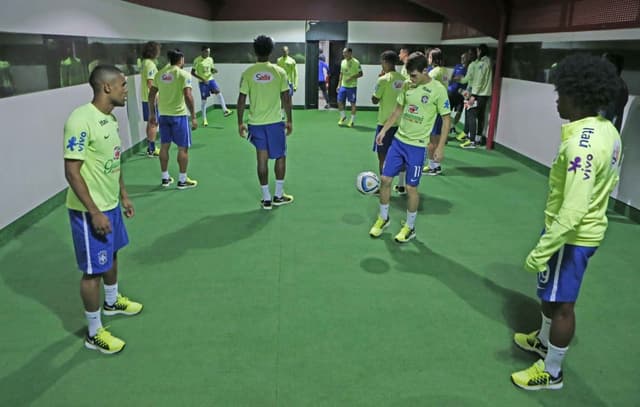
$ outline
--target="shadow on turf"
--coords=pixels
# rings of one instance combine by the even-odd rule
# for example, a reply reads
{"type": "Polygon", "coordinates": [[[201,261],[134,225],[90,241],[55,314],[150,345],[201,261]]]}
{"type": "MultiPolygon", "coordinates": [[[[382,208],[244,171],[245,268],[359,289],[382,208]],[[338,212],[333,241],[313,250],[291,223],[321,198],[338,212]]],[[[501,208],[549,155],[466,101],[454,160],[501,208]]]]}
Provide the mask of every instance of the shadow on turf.
{"type": "MultiPolygon", "coordinates": [[[[0,406],[22,406],[31,405],[68,373],[72,371],[76,366],[98,355],[94,352],[89,352],[83,348],[76,336],[84,336],[84,328],[72,334],[68,335],[49,345],[15,371],[0,379],[0,406]]],[[[68,400],[72,399],[80,403],[80,394],[76,397],[69,396],[68,400]]]]}
{"type": "MultiPolygon", "coordinates": [[[[401,248],[388,234],[383,239],[388,250],[396,263],[393,267],[398,271],[428,276],[438,280],[449,288],[473,309],[494,320],[505,323],[513,332],[529,332],[540,323],[539,304],[537,300],[516,291],[500,286],[488,278],[480,276],[464,266],[431,250],[422,242],[416,239],[401,248]]],[[[544,406],[571,405],[587,405],[602,406],[607,404],[598,397],[577,373],[568,368],[564,370],[568,382],[566,390],[558,392],[525,392],[544,406]]],[[[510,347],[508,351],[497,352],[499,357],[528,361],[521,366],[514,366],[514,369],[526,368],[528,363],[533,363],[536,359],[530,355],[513,347],[510,343],[504,343],[505,348],[510,347]]],[[[371,257],[363,260],[360,265],[365,271],[376,274],[385,273],[393,269],[385,260],[371,257]]],[[[514,272],[519,272],[518,267],[513,266],[514,272]]],[[[505,380],[508,380],[508,372],[505,372],[505,380]]]]}
{"type": "Polygon", "coordinates": [[[133,257],[144,263],[162,263],[187,254],[189,250],[211,249],[225,246],[247,238],[261,230],[273,217],[261,209],[252,211],[211,216],[206,216],[179,229],[168,232],[154,241],[151,245],[137,251],[133,257]]]}
{"type": "MultiPolygon", "coordinates": [[[[426,216],[433,215],[444,215],[449,214],[453,206],[450,201],[432,196],[428,194],[419,193],[420,199],[418,208],[418,212],[426,214],[426,216]]],[[[398,196],[396,193],[392,192],[391,200],[390,203],[391,207],[395,209],[406,210],[406,196],[398,196]]],[[[376,219],[372,219],[372,224],[376,219]]]]}
{"type": "MultiPolygon", "coordinates": [[[[80,273],[77,269],[70,235],[68,244],[64,244],[60,237],[62,233],[56,233],[43,227],[33,226],[16,238],[11,242],[19,247],[1,257],[0,275],[8,287],[16,293],[39,303],[54,313],[60,320],[65,330],[70,333],[76,333],[85,326],[81,302],[78,294],[79,290],[80,273]]],[[[64,233],[68,235],[69,229],[65,228],[64,233]]],[[[20,310],[16,310],[16,316],[20,310]]]]}
{"type": "Polygon", "coordinates": [[[459,166],[455,167],[445,168],[447,171],[443,171],[443,175],[448,176],[455,176],[478,177],[496,177],[508,173],[514,172],[517,170],[513,167],[503,166],[481,167],[481,166],[476,167],[472,166],[459,166]]]}

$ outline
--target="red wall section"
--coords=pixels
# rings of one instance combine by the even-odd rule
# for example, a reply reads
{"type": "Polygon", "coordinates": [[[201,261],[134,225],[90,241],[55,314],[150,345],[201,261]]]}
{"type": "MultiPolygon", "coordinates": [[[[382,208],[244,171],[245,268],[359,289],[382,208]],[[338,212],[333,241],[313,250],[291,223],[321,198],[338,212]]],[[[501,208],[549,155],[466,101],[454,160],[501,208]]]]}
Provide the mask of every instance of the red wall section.
{"type": "Polygon", "coordinates": [[[126,1],[150,7],[213,20],[307,20],[340,21],[354,20],[367,21],[401,21],[440,22],[443,18],[438,14],[430,11],[406,0],[341,0],[281,0],[268,2],[247,0],[224,1],[218,0],[124,0],[126,1]]]}

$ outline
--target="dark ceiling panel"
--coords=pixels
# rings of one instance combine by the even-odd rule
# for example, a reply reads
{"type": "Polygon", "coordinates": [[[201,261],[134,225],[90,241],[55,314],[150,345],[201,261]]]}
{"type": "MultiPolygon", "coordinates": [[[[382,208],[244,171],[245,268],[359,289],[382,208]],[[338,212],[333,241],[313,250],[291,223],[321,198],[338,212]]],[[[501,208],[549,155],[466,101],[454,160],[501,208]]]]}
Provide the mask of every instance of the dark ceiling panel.
{"type": "Polygon", "coordinates": [[[499,34],[500,24],[500,17],[502,13],[506,13],[506,9],[504,0],[475,0],[471,1],[431,0],[409,0],[412,2],[423,7],[428,10],[431,10],[444,16],[445,20],[463,23],[491,37],[497,38],[499,34]]]}

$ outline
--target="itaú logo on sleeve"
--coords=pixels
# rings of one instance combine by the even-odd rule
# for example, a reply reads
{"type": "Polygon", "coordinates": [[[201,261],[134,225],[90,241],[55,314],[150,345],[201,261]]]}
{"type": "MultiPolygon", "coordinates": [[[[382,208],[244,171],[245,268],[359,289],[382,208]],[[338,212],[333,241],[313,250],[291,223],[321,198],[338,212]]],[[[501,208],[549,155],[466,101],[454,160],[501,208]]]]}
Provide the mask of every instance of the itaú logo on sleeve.
{"type": "Polygon", "coordinates": [[[174,78],[173,74],[168,72],[167,73],[163,73],[161,76],[161,80],[164,82],[168,83],[173,82],[174,78]]]}
{"type": "Polygon", "coordinates": [[[403,80],[395,80],[393,84],[393,88],[397,90],[400,89],[402,89],[404,82],[403,80]]]}
{"type": "Polygon", "coordinates": [[[268,83],[272,81],[273,79],[273,74],[269,72],[259,72],[254,75],[254,82],[259,83],[268,83]]]}

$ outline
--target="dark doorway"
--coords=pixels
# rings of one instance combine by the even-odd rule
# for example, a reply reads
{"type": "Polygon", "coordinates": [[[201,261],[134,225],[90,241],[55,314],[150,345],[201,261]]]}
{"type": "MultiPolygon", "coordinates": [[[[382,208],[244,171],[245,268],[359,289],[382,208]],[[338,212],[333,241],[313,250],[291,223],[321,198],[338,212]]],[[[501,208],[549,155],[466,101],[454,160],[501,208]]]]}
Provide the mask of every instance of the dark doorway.
{"type": "Polygon", "coordinates": [[[305,107],[317,109],[319,107],[318,100],[318,94],[319,90],[318,83],[319,48],[320,43],[326,44],[328,42],[328,50],[324,50],[325,57],[329,67],[329,84],[328,88],[330,105],[336,107],[337,92],[336,91],[340,69],[340,62],[342,59],[342,49],[345,47],[348,36],[348,26],[347,22],[333,22],[307,21],[306,46],[306,52],[305,107]]]}

